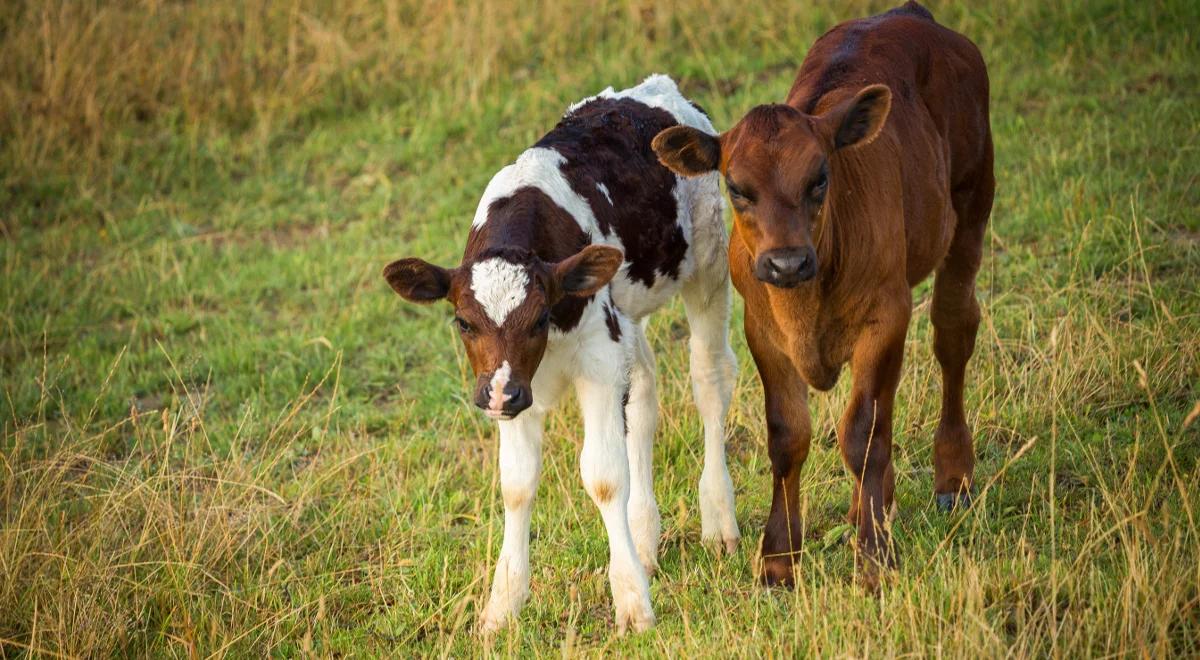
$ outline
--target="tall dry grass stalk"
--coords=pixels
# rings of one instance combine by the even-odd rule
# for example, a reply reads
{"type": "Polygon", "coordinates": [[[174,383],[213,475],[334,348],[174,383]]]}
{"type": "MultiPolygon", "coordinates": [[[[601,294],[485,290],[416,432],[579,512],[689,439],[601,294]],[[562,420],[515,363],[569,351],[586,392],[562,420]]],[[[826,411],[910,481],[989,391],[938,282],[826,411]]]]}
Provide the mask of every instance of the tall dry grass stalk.
{"type": "MultiPolygon", "coordinates": [[[[805,8],[799,3],[767,3],[749,14],[733,3],[632,0],[521,3],[496,0],[473,2],[427,2],[411,0],[319,0],[179,2],[160,0],[15,0],[0,7],[0,158],[5,164],[1,190],[16,198],[48,179],[82,177],[70,193],[111,197],[115,169],[147,169],[138,158],[170,135],[188,136],[194,146],[231,133],[251,153],[260,151],[285,130],[306,125],[303,120],[367,105],[421,102],[430,117],[470,107],[508,87],[512,81],[553,72],[565,80],[580,79],[617,61],[628,61],[631,70],[647,62],[698,57],[684,74],[713,82],[729,73],[715,70],[702,54],[740,44],[752,59],[777,50],[792,56],[796,32],[830,10],[805,8]]],[[[852,14],[878,3],[851,2],[843,9],[852,14]]]]}

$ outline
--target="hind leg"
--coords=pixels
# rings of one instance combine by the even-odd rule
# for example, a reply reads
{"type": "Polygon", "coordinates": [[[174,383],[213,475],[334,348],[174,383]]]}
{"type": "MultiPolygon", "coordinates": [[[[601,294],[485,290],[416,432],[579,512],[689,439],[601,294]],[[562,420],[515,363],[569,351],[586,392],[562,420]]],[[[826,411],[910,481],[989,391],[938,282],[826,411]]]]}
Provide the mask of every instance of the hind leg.
{"type": "Polygon", "coordinates": [[[989,173],[980,185],[969,191],[958,191],[952,196],[959,222],[948,253],[935,276],[930,317],[934,328],[934,352],[942,371],[942,396],[940,421],[934,437],[934,489],[939,508],[948,511],[957,506],[969,506],[975,458],[972,434],[967,424],[963,398],[966,365],[973,354],[980,315],[975,293],[975,280],[980,265],[984,235],[991,208],[994,184],[989,173]]]}
{"type": "Polygon", "coordinates": [[[736,360],[729,343],[728,328],[730,312],[730,294],[725,254],[723,250],[703,261],[700,272],[684,285],[682,293],[690,328],[690,367],[694,396],[704,427],[704,465],[699,484],[699,493],[703,540],[723,546],[730,554],[735,550],[740,534],[736,520],[733,487],[726,461],[724,421],[730,405],[736,370],[736,360]]]}
{"type": "Polygon", "coordinates": [[[642,329],[638,324],[629,324],[633,327],[635,357],[631,372],[629,393],[625,410],[627,451],[630,467],[630,496],[628,512],[629,525],[637,554],[649,576],[657,569],[657,553],[661,524],[659,512],[653,489],[652,463],[653,457],[653,444],[658,414],[654,355],[642,329]]]}

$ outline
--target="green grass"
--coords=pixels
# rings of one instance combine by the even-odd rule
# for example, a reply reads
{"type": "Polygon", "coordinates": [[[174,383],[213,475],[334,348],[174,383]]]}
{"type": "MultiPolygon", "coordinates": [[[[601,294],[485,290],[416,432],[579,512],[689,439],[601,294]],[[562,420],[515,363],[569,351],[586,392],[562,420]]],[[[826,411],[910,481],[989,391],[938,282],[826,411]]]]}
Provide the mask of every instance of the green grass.
{"type": "MultiPolygon", "coordinates": [[[[486,595],[502,527],[494,428],[468,406],[469,367],[448,322],[448,308],[403,305],[378,275],[388,260],[412,254],[449,264],[459,256],[473,207],[489,177],[551,126],[568,103],[609,85],[630,86],[652,71],[668,72],[726,128],[753,104],[782,99],[809,43],[833,23],[887,7],[879,2],[678,4],[634,0],[520,10],[505,3],[297,2],[245,10],[236,3],[99,3],[15,2],[0,13],[0,655],[476,655],[483,647],[472,631],[486,595]]],[[[654,318],[649,331],[658,356],[662,418],[655,448],[656,492],[664,515],[661,571],[651,582],[658,627],[623,639],[613,634],[603,527],[577,476],[581,428],[574,405],[551,418],[532,530],[533,593],[519,624],[490,647],[499,654],[1094,656],[1200,654],[1200,421],[1184,421],[1200,400],[1200,43],[1200,5],[1186,0],[1033,3],[1001,0],[974,8],[931,2],[936,17],[978,42],[991,69],[998,194],[979,287],[984,318],[965,396],[978,445],[979,505],[953,517],[934,512],[930,450],[940,393],[928,318],[929,286],[918,286],[896,416],[899,571],[877,599],[853,585],[851,549],[840,538],[851,484],[829,439],[848,385],[813,398],[814,444],[801,489],[808,538],[794,593],[756,587],[753,561],[770,494],[760,387],[739,330],[733,337],[741,364],[728,444],[744,543],[731,558],[701,547],[695,485],[700,475],[701,435],[686,376],[686,325],[678,303],[654,318]]]]}

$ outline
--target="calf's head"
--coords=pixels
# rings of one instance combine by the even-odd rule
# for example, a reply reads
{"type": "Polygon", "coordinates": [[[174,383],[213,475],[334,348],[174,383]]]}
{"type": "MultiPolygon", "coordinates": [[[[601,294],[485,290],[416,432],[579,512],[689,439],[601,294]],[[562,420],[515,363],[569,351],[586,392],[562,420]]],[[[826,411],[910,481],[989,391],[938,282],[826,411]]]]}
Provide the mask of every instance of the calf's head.
{"type": "Polygon", "coordinates": [[[391,287],[406,300],[422,303],[445,299],[454,306],[454,321],[476,377],[474,403],[493,419],[512,419],[533,403],[532,380],[543,356],[551,323],[551,308],[566,296],[588,297],[594,294],[611,280],[623,261],[622,251],[612,247],[593,245],[560,262],[546,263],[523,249],[505,249],[488,251],[453,268],[442,268],[417,258],[407,258],[390,263],[382,273],[391,287]]]}
{"type": "Polygon", "coordinates": [[[755,277],[770,285],[789,289],[814,278],[820,270],[813,237],[823,219],[830,188],[837,190],[840,182],[831,179],[830,160],[836,152],[872,142],[880,132],[890,111],[891,93],[885,85],[871,85],[819,115],[808,115],[788,105],[765,105],[754,108],[727,132],[717,137],[688,126],[675,126],[661,131],[651,143],[661,163],[682,176],[695,176],[717,170],[724,176],[738,232],[751,252],[755,277]]]}

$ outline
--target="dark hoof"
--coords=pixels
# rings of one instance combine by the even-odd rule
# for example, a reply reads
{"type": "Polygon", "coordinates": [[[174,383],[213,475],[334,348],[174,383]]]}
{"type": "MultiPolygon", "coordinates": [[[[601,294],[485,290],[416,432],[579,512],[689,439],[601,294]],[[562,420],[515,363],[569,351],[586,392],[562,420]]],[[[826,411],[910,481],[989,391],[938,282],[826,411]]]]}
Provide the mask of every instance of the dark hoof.
{"type": "Polygon", "coordinates": [[[873,563],[869,563],[859,574],[858,579],[858,583],[865,593],[875,596],[880,594],[880,584],[881,580],[880,575],[881,572],[879,567],[873,563]]]}
{"type": "Polygon", "coordinates": [[[771,557],[763,560],[761,579],[763,586],[770,587],[794,588],[795,584],[793,563],[789,557],[771,557]]]}
{"type": "Polygon", "coordinates": [[[897,566],[895,552],[884,552],[868,555],[856,555],[856,567],[858,575],[858,584],[869,594],[876,595],[880,593],[882,584],[892,577],[897,566]]]}
{"type": "Polygon", "coordinates": [[[972,498],[970,492],[964,491],[962,492],[942,493],[936,494],[936,500],[938,509],[943,512],[948,513],[957,509],[966,510],[970,508],[972,503],[972,498]]]}

